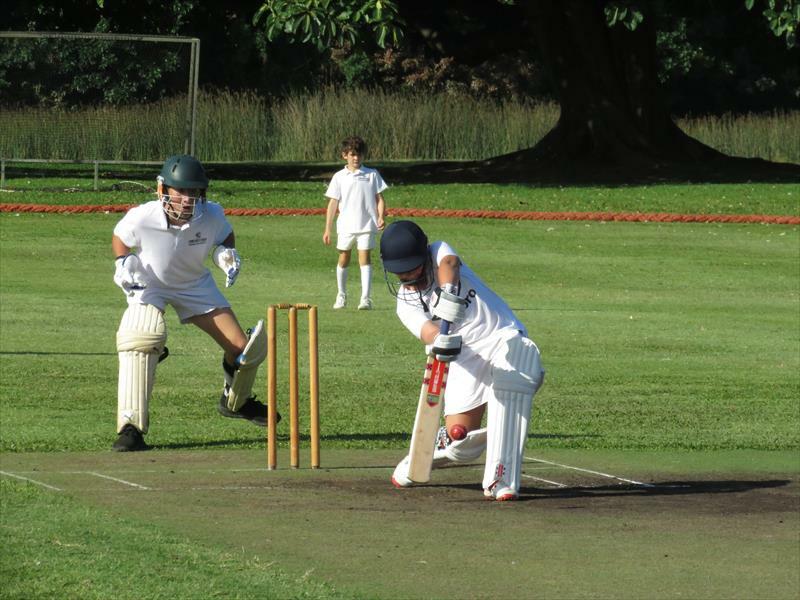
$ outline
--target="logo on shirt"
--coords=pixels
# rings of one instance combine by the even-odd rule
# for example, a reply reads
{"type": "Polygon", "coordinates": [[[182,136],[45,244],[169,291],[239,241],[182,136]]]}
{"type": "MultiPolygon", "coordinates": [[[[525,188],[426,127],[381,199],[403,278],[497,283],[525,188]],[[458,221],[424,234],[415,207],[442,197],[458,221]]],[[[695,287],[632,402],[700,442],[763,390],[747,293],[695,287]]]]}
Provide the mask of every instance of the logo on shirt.
{"type": "Polygon", "coordinates": [[[477,295],[477,293],[475,289],[470,289],[467,294],[466,294],[464,299],[467,306],[471,305],[472,301],[477,295]]]}
{"type": "Polygon", "coordinates": [[[207,242],[207,238],[203,236],[202,232],[198,232],[195,234],[195,238],[188,240],[188,245],[193,246],[205,244],[207,242]]]}

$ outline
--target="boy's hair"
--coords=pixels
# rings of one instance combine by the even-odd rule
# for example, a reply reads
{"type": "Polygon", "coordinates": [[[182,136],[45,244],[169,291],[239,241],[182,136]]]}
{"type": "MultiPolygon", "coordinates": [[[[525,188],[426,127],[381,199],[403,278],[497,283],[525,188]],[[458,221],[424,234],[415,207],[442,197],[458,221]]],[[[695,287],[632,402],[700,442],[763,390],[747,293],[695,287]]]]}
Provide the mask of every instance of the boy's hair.
{"type": "Polygon", "coordinates": [[[365,141],[359,136],[350,136],[341,141],[341,151],[344,155],[352,151],[361,154],[365,154],[367,147],[365,141]]]}

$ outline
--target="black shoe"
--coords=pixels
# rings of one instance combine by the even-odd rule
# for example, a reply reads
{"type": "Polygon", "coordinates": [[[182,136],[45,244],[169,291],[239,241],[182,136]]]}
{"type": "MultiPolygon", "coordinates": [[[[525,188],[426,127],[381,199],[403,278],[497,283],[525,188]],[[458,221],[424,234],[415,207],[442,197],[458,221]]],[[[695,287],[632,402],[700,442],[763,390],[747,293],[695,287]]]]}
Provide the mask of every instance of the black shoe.
{"type": "MultiPolygon", "coordinates": [[[[268,421],[268,410],[266,405],[256,400],[256,396],[252,396],[235,412],[229,409],[227,405],[227,395],[222,393],[218,407],[218,412],[223,416],[231,418],[240,418],[245,419],[256,425],[263,427],[267,427],[268,421]]],[[[281,417],[279,412],[276,416],[276,423],[281,421],[281,417]]]]}
{"type": "Polygon", "coordinates": [[[112,448],[115,451],[121,452],[134,451],[143,451],[151,449],[145,442],[142,433],[134,426],[129,424],[124,426],[112,448]]]}

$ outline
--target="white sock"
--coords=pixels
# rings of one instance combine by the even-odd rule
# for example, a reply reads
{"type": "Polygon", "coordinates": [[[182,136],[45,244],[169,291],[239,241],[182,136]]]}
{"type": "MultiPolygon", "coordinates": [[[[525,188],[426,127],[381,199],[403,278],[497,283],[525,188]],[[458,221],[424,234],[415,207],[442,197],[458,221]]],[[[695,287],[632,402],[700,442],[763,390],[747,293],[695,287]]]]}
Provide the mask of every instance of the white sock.
{"type": "Polygon", "coordinates": [[[347,269],[342,267],[337,264],[336,271],[338,293],[346,293],[347,269]]]}
{"type": "Polygon", "coordinates": [[[362,265],[360,268],[361,278],[362,298],[370,298],[371,282],[371,265],[362,265]]]}

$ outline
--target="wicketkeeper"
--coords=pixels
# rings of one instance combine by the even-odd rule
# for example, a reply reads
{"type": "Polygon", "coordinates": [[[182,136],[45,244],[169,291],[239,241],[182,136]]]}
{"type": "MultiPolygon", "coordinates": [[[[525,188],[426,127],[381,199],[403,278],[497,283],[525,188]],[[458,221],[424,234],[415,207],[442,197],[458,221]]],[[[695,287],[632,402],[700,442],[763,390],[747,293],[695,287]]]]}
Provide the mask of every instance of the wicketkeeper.
{"type": "MultiPolygon", "coordinates": [[[[393,295],[397,296],[397,314],[404,325],[425,344],[428,353],[432,353],[441,361],[450,361],[444,404],[445,425],[434,453],[433,467],[440,466],[450,461],[463,462],[475,460],[486,450],[483,486],[485,496],[498,500],[515,500],[519,494],[522,462],[533,398],[542,383],[544,375],[537,346],[528,338],[526,329],[507,304],[462,262],[453,248],[443,241],[428,244],[427,235],[412,221],[397,221],[387,227],[381,239],[380,249],[387,283],[393,295]],[[439,318],[452,323],[448,334],[440,334],[439,318]],[[487,408],[486,428],[480,427],[487,408]]],[[[399,488],[414,484],[408,477],[408,455],[396,467],[391,481],[399,488]]]]}
{"type": "Polygon", "coordinates": [[[167,158],[157,179],[158,199],[133,208],[116,225],[111,243],[117,264],[114,281],[124,292],[128,304],[117,333],[119,360],[117,427],[118,437],[112,448],[118,451],[148,450],[143,437],[148,431],[149,419],[148,408],[158,362],[167,356],[164,310],[168,304],[174,308],[182,323],[192,323],[210,335],[223,350],[224,389],[217,409],[223,416],[246,419],[257,425],[267,426],[267,409],[251,393],[258,366],[266,358],[267,342],[262,320],[247,334],[243,331],[227,301],[216,285],[204,262],[209,253],[225,274],[227,287],[232,286],[239,274],[240,258],[235,247],[234,232],[220,205],[206,199],[208,179],[201,163],[192,156],[178,155],[167,158]]]}

